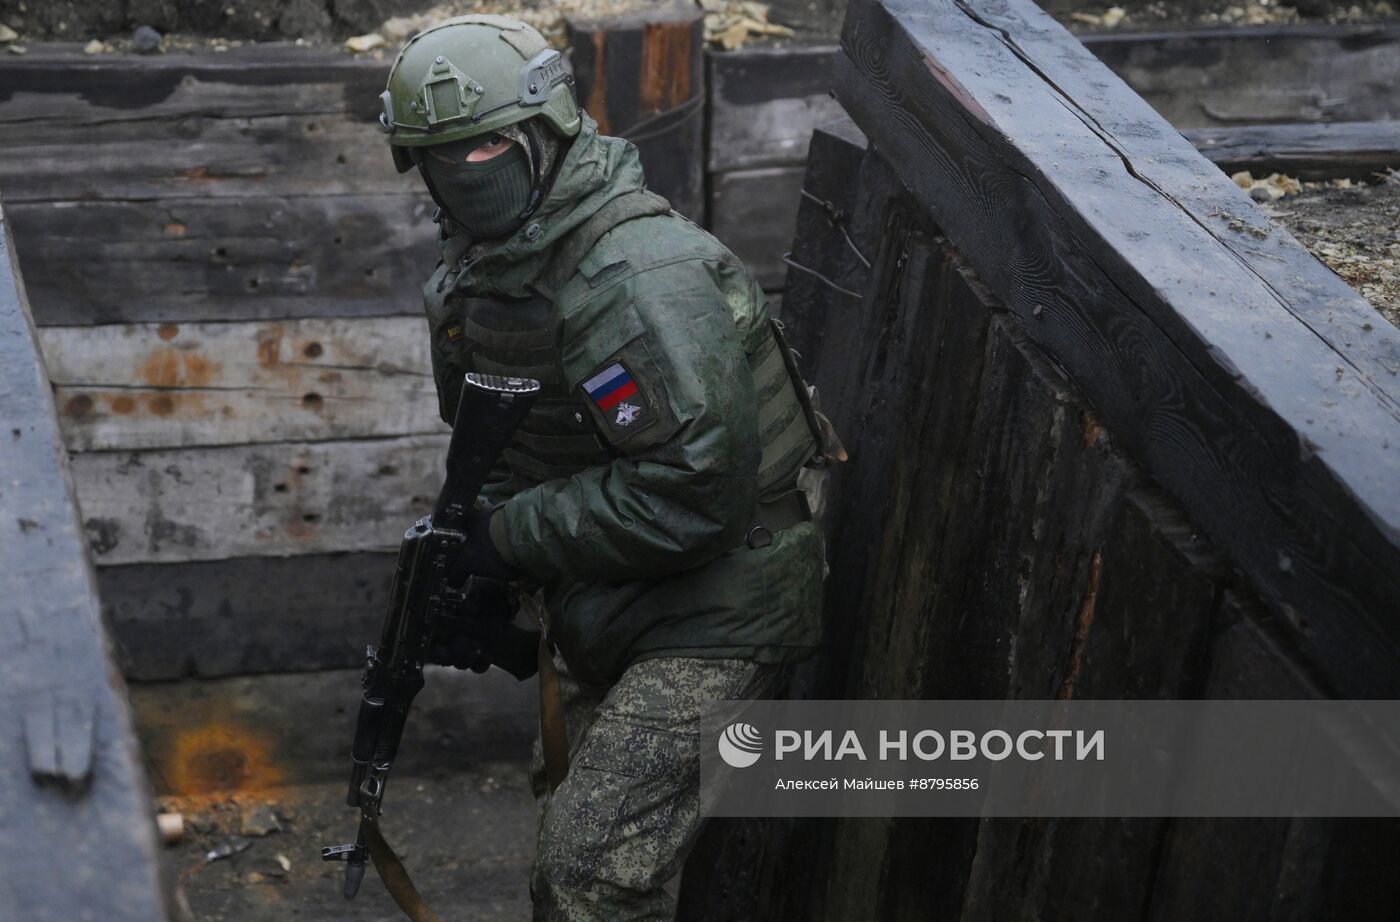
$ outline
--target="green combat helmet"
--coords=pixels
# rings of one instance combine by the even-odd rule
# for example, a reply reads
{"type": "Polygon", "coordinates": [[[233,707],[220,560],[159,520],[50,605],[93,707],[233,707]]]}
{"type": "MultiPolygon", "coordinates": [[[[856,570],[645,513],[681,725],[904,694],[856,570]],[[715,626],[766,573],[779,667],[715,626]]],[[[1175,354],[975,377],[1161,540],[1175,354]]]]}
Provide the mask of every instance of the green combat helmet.
{"type": "Polygon", "coordinates": [[[441,144],[493,132],[539,115],[561,138],[576,136],[582,123],[572,89],[573,77],[566,72],[561,52],[550,48],[539,32],[524,23],[501,16],[468,15],[448,19],[412,37],[396,56],[382,100],[381,129],[388,133],[394,162],[400,173],[415,166],[409,148],[441,144]]]}

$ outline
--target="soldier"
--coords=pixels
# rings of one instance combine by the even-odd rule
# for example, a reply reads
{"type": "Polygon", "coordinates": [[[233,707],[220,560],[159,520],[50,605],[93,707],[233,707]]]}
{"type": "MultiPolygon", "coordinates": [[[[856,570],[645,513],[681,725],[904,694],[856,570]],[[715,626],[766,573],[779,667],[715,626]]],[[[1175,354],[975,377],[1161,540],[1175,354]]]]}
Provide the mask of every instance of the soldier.
{"type": "Polygon", "coordinates": [[[495,15],[446,20],[411,39],[395,60],[382,103],[394,161],[401,173],[416,168],[437,204],[441,260],[423,290],[442,419],[452,421],[465,371],[531,377],[543,382],[541,398],[514,438],[469,525],[469,573],[539,588],[557,658],[569,758],[567,775],[548,779],[538,748],[534,780],[542,812],[531,890],[537,920],[669,920],[675,904],[662,885],[677,873],[699,826],[698,776],[700,708],[708,701],[754,697],[771,692],[779,667],[809,653],[817,642],[824,551],[797,478],[807,465],[820,462],[819,423],[757,284],[729,250],[647,190],[634,145],[599,133],[595,122],[578,109],[562,59],[533,28],[495,15]]]}

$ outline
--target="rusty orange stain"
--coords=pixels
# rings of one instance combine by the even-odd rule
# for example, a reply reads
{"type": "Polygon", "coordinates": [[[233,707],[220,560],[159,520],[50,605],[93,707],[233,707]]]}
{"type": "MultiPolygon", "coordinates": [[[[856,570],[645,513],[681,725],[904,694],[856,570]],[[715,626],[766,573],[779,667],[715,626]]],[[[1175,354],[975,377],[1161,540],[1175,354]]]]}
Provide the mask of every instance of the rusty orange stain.
{"type": "Polygon", "coordinates": [[[135,400],[131,397],[126,395],[121,395],[112,399],[110,405],[111,411],[118,415],[127,415],[133,412],[136,406],[135,400]]]}
{"type": "Polygon", "coordinates": [[[1103,427],[1096,415],[1086,409],[1082,414],[1081,420],[1083,431],[1083,443],[1084,447],[1090,447],[1098,443],[1105,436],[1103,427]]]}
{"type": "Polygon", "coordinates": [[[159,394],[149,398],[148,405],[151,413],[157,416],[167,416],[174,412],[175,406],[175,402],[170,395],[163,394],[159,394]]]}
{"type": "MultiPolygon", "coordinates": [[[[166,388],[181,387],[197,388],[207,386],[217,377],[222,365],[195,351],[170,347],[162,347],[152,350],[141,362],[137,371],[138,378],[149,386],[166,388]]],[[[164,339],[168,339],[163,330],[158,334],[164,339]]]]}
{"type": "Polygon", "coordinates": [[[164,765],[160,766],[160,774],[168,783],[172,794],[193,795],[221,792],[261,790],[277,786],[285,775],[273,758],[275,749],[272,737],[236,723],[216,719],[203,724],[178,730],[164,765]]]}
{"type": "Polygon", "coordinates": [[[1093,553],[1086,591],[1077,617],[1072,656],[1069,671],[1057,695],[1058,700],[1070,700],[1074,698],[1075,685],[1081,673],[1083,652],[1096,610],[1096,601],[1100,578],[1102,559],[1102,549],[1098,549],[1093,553]]]}
{"type": "Polygon", "coordinates": [[[164,225],[163,231],[168,236],[182,237],[186,235],[188,229],[186,225],[178,222],[174,222],[164,225]]]}
{"type": "Polygon", "coordinates": [[[65,404],[63,413],[68,416],[81,417],[86,415],[92,411],[94,403],[91,397],[85,394],[79,394],[70,398],[65,404]]]}
{"type": "Polygon", "coordinates": [[[661,111],[677,107],[691,96],[691,55],[692,37],[691,26],[688,22],[650,23],[644,27],[640,69],[639,106],[645,110],[661,111]]]}
{"type": "Polygon", "coordinates": [[[279,325],[273,325],[257,331],[257,353],[259,365],[265,369],[279,365],[283,331],[279,325]]]}
{"type": "Polygon", "coordinates": [[[607,32],[599,31],[593,34],[592,39],[595,54],[594,67],[594,81],[584,108],[597,120],[599,134],[610,134],[612,130],[606,104],[607,79],[606,74],[607,59],[606,50],[607,32]]]}
{"type": "Polygon", "coordinates": [[[164,323],[158,328],[157,333],[160,339],[168,341],[174,338],[178,335],[179,329],[178,325],[173,323],[164,323]]]}

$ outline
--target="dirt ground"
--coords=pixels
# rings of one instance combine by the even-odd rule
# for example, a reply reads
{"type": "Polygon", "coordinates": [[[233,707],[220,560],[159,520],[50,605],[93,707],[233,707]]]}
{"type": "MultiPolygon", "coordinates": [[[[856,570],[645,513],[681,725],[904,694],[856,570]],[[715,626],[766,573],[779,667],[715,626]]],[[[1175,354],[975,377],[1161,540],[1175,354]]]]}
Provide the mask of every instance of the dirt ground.
{"type": "Polygon", "coordinates": [[[1306,184],[1302,192],[1278,200],[1265,207],[1271,215],[1286,226],[1312,253],[1334,270],[1374,306],[1391,323],[1400,328],[1400,174],[1393,174],[1389,180],[1372,184],[1357,184],[1347,188],[1336,188],[1326,183],[1306,184]]]}
{"type": "MultiPolygon", "coordinates": [[[[271,922],[296,918],[313,922],[387,922],[403,918],[371,869],[353,903],[339,894],[344,865],[320,860],[320,847],[353,840],[356,814],[344,801],[358,672],[337,672],[134,685],[132,700],[160,810],[182,814],[186,835],[165,851],[196,922],[271,922]]],[[[385,801],[384,828],[428,902],[447,920],[519,920],[529,917],[528,870],[534,849],[534,807],[527,780],[528,755],[535,722],[532,683],[434,669],[417,701],[385,801]]]]}

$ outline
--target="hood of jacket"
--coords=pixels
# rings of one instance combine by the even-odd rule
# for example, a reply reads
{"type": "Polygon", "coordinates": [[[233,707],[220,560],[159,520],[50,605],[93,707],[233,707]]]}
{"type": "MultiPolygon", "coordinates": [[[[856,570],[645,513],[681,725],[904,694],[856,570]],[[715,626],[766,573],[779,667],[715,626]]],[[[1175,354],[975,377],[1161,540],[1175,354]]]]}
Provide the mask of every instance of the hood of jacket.
{"type": "MultiPolygon", "coordinates": [[[[505,240],[476,245],[465,250],[464,268],[453,287],[472,296],[523,298],[530,296],[533,285],[547,266],[555,245],[615,197],[643,188],[643,171],[636,147],[626,140],[598,134],[596,122],[585,113],[582,118],[582,127],[558,167],[554,181],[544,201],[523,227],[505,240]]],[[[445,262],[453,252],[460,252],[460,242],[449,236],[441,241],[445,262]]]]}

